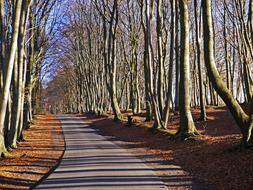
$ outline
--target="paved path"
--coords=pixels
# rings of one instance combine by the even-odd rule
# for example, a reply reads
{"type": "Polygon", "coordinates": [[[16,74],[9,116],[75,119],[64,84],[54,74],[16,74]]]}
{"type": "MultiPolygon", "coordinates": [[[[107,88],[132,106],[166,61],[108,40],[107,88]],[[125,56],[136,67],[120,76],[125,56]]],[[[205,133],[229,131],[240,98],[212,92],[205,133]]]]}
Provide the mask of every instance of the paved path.
{"type": "Polygon", "coordinates": [[[44,181],[34,189],[68,189],[97,190],[166,190],[167,188],[159,178],[155,174],[152,170],[139,159],[122,148],[109,141],[104,137],[100,135],[93,129],[78,118],[69,116],[60,116],[65,137],[66,145],[66,150],[61,163],[57,169],[44,181]]]}

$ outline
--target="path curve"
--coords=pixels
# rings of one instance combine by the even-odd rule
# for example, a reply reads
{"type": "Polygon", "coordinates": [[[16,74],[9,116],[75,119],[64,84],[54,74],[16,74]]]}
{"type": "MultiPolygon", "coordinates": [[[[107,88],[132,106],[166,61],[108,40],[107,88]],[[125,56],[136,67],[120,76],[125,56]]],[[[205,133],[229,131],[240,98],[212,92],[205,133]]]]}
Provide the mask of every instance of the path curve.
{"type": "Polygon", "coordinates": [[[93,129],[83,121],[76,117],[67,115],[59,116],[61,121],[66,143],[66,150],[59,166],[50,176],[34,189],[66,189],[99,190],[97,189],[110,190],[167,190],[167,188],[164,184],[147,165],[123,148],[120,147],[109,141],[104,137],[100,135],[93,129]]]}

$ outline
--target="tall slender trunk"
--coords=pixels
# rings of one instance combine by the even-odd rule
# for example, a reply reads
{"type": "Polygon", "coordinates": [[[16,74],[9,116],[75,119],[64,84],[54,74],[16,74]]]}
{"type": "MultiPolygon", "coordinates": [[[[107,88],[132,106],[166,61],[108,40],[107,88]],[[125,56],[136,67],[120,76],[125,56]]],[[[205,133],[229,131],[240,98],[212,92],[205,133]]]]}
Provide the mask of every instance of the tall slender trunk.
{"type": "Polygon", "coordinates": [[[189,83],[190,79],[189,77],[190,73],[189,64],[190,63],[189,58],[189,34],[188,13],[188,0],[180,0],[179,2],[180,14],[181,36],[181,47],[180,68],[180,121],[180,127],[178,133],[177,131],[177,136],[182,139],[185,139],[191,136],[194,136],[198,134],[197,130],[193,121],[192,115],[190,109],[190,90],[189,83]]]}
{"type": "Polygon", "coordinates": [[[161,9],[162,0],[157,0],[157,24],[156,28],[157,32],[157,45],[158,63],[159,70],[158,73],[158,102],[160,114],[162,117],[164,114],[163,112],[164,108],[164,92],[163,94],[164,88],[164,66],[163,53],[163,49],[162,36],[163,38],[162,31],[163,21],[161,9]]]}
{"type": "Polygon", "coordinates": [[[29,59],[27,65],[26,75],[25,92],[26,96],[25,94],[24,114],[23,121],[24,128],[29,128],[32,118],[32,69],[34,65],[35,59],[34,61],[35,53],[35,39],[34,35],[35,33],[35,29],[34,16],[32,12],[30,12],[29,15],[29,20],[30,34],[31,37],[28,50],[29,54],[29,59]]]}
{"type": "Polygon", "coordinates": [[[144,72],[145,78],[144,76],[145,80],[145,97],[146,103],[145,101],[146,107],[146,121],[151,121],[152,119],[152,115],[151,100],[149,92],[150,87],[149,84],[148,74],[147,61],[147,52],[145,49],[144,54],[144,72]]]}
{"type": "MultiPolygon", "coordinates": [[[[226,104],[229,109],[239,128],[240,129],[243,136],[242,141],[242,145],[247,147],[252,139],[253,117],[253,113],[250,114],[252,115],[247,115],[233,96],[220,76],[216,66],[215,61],[213,49],[213,36],[211,8],[211,0],[203,0],[202,2],[203,14],[203,18],[204,40],[204,47],[205,51],[204,52],[205,62],[207,69],[208,74],[211,81],[215,89],[220,96],[226,104]]],[[[253,105],[253,100],[252,98],[251,102],[253,105]]]]}
{"type": "Polygon", "coordinates": [[[19,81],[20,73],[20,68],[18,62],[18,51],[15,56],[15,59],[13,71],[13,79],[12,83],[13,89],[13,95],[11,107],[11,114],[10,127],[7,134],[7,139],[6,143],[7,149],[14,148],[18,147],[17,146],[16,144],[17,134],[17,128],[19,120],[20,113],[19,111],[21,106],[20,103],[20,91],[19,93],[20,87],[20,79],[19,81]]]}
{"type": "MultiPolygon", "coordinates": [[[[205,104],[204,95],[203,78],[202,66],[201,61],[201,57],[202,53],[200,45],[200,32],[201,26],[198,22],[198,18],[197,7],[198,7],[197,0],[194,0],[194,4],[195,10],[194,8],[195,21],[195,25],[196,27],[195,32],[196,38],[197,56],[198,67],[199,89],[200,105],[201,111],[200,120],[203,121],[207,120],[206,119],[206,113],[205,104]]],[[[201,19],[201,16],[200,17],[201,19]]]]}
{"type": "Polygon", "coordinates": [[[116,33],[118,25],[118,18],[119,14],[118,9],[118,0],[114,0],[113,6],[113,10],[111,14],[110,26],[109,30],[109,34],[108,49],[107,48],[108,54],[108,60],[109,68],[110,74],[109,72],[110,82],[110,89],[109,87],[110,92],[111,104],[114,114],[114,119],[117,120],[121,120],[122,118],[121,112],[119,106],[117,98],[116,74],[117,69],[116,50],[116,33]]]}
{"type": "Polygon", "coordinates": [[[172,101],[172,92],[173,78],[173,74],[174,58],[175,34],[175,0],[170,0],[171,8],[171,32],[170,49],[170,60],[169,64],[168,79],[169,80],[168,85],[167,97],[165,109],[164,114],[165,114],[164,119],[164,125],[166,129],[167,127],[169,118],[170,108],[170,104],[172,101]]]}
{"type": "Polygon", "coordinates": [[[2,91],[3,85],[3,81],[4,69],[6,53],[5,50],[6,49],[5,44],[6,43],[5,40],[5,26],[4,9],[4,0],[1,0],[0,3],[0,32],[1,30],[0,39],[0,44],[1,42],[0,50],[1,54],[0,61],[0,90],[1,88],[0,96],[2,91]]]}
{"type": "Polygon", "coordinates": [[[136,83],[135,81],[136,87],[136,94],[137,108],[137,112],[138,114],[141,110],[141,104],[140,89],[139,85],[138,70],[138,56],[137,49],[135,49],[135,62],[136,64],[134,74],[135,72],[135,77],[136,83]]]}
{"type": "Polygon", "coordinates": [[[10,133],[8,137],[8,146],[12,148],[16,148],[17,146],[17,141],[19,137],[19,131],[23,129],[19,129],[20,125],[20,120],[21,114],[23,114],[21,111],[21,107],[23,107],[22,101],[23,87],[23,80],[24,56],[25,52],[24,48],[25,44],[24,43],[26,26],[27,12],[28,7],[29,3],[27,1],[23,0],[21,15],[20,25],[19,28],[18,43],[18,47],[17,60],[16,58],[17,64],[17,77],[16,86],[14,90],[14,91],[13,112],[12,117],[10,133]]]}
{"type": "Polygon", "coordinates": [[[146,117],[146,121],[151,121],[152,119],[152,115],[151,100],[150,93],[149,95],[150,90],[149,79],[148,62],[148,41],[147,28],[144,19],[145,15],[144,12],[144,0],[138,5],[140,5],[141,11],[141,23],[143,31],[144,37],[144,53],[143,57],[144,73],[144,81],[145,93],[145,97],[146,117]]]}
{"type": "Polygon", "coordinates": [[[12,76],[13,68],[15,59],[15,55],[17,48],[17,43],[19,28],[20,20],[20,16],[22,4],[22,0],[16,0],[15,7],[14,15],[14,19],[12,31],[12,35],[10,49],[7,62],[6,63],[6,67],[5,72],[6,70],[6,75],[4,76],[3,85],[3,91],[0,98],[0,155],[5,154],[6,152],[5,144],[4,139],[4,123],[6,112],[7,104],[10,91],[10,87],[12,76]]]}
{"type": "Polygon", "coordinates": [[[20,120],[18,128],[18,136],[17,134],[18,139],[16,140],[20,141],[24,140],[23,133],[22,135],[22,130],[24,126],[23,123],[24,125],[24,108],[25,92],[26,77],[27,71],[26,73],[27,69],[27,61],[24,60],[23,78],[22,83],[22,87],[21,102],[21,106],[22,104],[20,111],[20,120]]]}
{"type": "Polygon", "coordinates": [[[227,30],[226,26],[227,20],[227,11],[225,7],[226,5],[226,0],[223,0],[224,7],[223,20],[224,23],[223,28],[224,45],[225,56],[226,70],[226,76],[227,88],[232,91],[230,84],[231,85],[230,67],[229,56],[228,48],[227,35],[227,30]]]}
{"type": "Polygon", "coordinates": [[[181,49],[179,45],[179,22],[176,22],[180,19],[179,10],[178,0],[176,0],[175,10],[175,30],[176,28],[175,35],[175,60],[176,69],[175,90],[175,110],[179,110],[179,90],[180,72],[180,51],[181,49]]]}
{"type": "Polygon", "coordinates": [[[154,115],[154,123],[153,128],[162,128],[164,124],[162,123],[161,116],[159,110],[159,103],[157,103],[154,91],[155,90],[154,85],[153,66],[152,51],[152,47],[151,40],[152,42],[151,35],[151,21],[153,14],[152,12],[153,8],[153,2],[152,2],[149,0],[145,0],[146,6],[145,10],[146,26],[146,31],[145,48],[147,59],[147,63],[146,61],[148,73],[149,90],[149,94],[150,94],[152,110],[154,115]]]}

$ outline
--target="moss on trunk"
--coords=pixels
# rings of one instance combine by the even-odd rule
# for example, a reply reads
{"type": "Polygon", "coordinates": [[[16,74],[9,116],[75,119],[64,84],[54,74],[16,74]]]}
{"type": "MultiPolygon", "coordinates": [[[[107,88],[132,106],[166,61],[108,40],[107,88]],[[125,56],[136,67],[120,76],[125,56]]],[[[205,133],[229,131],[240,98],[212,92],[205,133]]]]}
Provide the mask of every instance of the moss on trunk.
{"type": "Polygon", "coordinates": [[[189,58],[189,34],[188,13],[188,1],[186,0],[180,0],[179,3],[180,13],[181,35],[181,47],[180,68],[180,93],[179,97],[180,113],[180,127],[178,132],[177,133],[176,137],[178,137],[182,139],[185,139],[191,136],[194,136],[198,134],[197,130],[193,121],[192,115],[190,109],[190,88],[189,84],[190,78],[189,79],[190,74],[189,63],[190,63],[189,58]]]}
{"type": "Polygon", "coordinates": [[[251,116],[245,113],[240,105],[234,97],[223,81],[217,69],[215,62],[214,54],[213,49],[213,30],[211,8],[211,1],[209,0],[204,0],[206,1],[202,1],[203,15],[204,42],[204,52],[205,64],[207,68],[207,72],[211,82],[213,86],[219,95],[223,100],[229,109],[239,128],[243,136],[242,140],[242,144],[245,148],[250,146],[250,139],[252,139],[252,135],[251,133],[253,125],[253,115],[251,112],[251,116]]]}

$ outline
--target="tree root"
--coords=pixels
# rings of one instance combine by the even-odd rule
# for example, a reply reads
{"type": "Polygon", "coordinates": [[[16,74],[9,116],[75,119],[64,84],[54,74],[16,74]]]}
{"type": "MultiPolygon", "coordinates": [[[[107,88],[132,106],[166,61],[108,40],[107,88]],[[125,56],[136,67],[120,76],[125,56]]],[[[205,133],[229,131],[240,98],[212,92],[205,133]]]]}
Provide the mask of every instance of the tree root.
{"type": "Polygon", "coordinates": [[[7,151],[3,151],[2,153],[1,151],[0,158],[6,159],[4,158],[8,158],[12,155],[7,151]]]}
{"type": "Polygon", "coordinates": [[[175,134],[174,139],[179,141],[190,140],[195,140],[193,141],[197,140],[195,138],[201,134],[196,131],[192,133],[186,132],[179,132],[175,134]]]}

